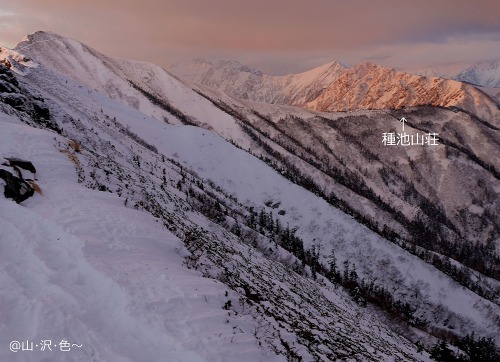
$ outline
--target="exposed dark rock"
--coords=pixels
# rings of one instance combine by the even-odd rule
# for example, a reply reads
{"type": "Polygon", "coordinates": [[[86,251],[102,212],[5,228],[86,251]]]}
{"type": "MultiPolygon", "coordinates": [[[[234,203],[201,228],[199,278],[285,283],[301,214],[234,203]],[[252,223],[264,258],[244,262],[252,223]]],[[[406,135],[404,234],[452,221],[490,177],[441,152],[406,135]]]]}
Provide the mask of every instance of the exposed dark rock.
{"type": "Polygon", "coordinates": [[[34,103],[33,104],[33,111],[35,115],[36,116],[40,119],[45,119],[49,120],[50,118],[50,112],[48,108],[38,105],[40,104],[34,103]]]}
{"type": "Polygon", "coordinates": [[[16,88],[14,87],[10,84],[8,82],[2,81],[1,77],[0,79],[0,93],[12,93],[16,91],[16,88]]]}
{"type": "Polygon", "coordinates": [[[2,98],[4,103],[9,105],[13,108],[20,111],[27,111],[26,106],[25,108],[26,101],[25,97],[21,96],[17,94],[9,94],[2,98]]]}
{"type": "Polygon", "coordinates": [[[15,74],[3,64],[0,63],[0,108],[5,104],[16,111],[21,113],[21,119],[23,119],[22,115],[26,115],[37,125],[48,128],[60,134],[63,132],[56,122],[51,120],[51,114],[49,108],[46,106],[43,98],[29,93],[18,81],[15,74]]]}
{"type": "Polygon", "coordinates": [[[20,178],[15,176],[7,170],[0,169],[0,176],[6,183],[4,191],[4,197],[11,198],[18,203],[22,202],[30,197],[34,195],[34,190],[27,182],[20,178]]]}
{"type": "Polygon", "coordinates": [[[25,170],[27,170],[35,174],[36,173],[36,169],[32,163],[32,162],[24,160],[17,158],[4,158],[8,161],[8,165],[13,167],[16,166],[25,170]]]}
{"type": "Polygon", "coordinates": [[[17,87],[19,84],[15,76],[6,66],[1,63],[0,64],[0,80],[2,80],[11,83],[15,86],[17,87]]]}

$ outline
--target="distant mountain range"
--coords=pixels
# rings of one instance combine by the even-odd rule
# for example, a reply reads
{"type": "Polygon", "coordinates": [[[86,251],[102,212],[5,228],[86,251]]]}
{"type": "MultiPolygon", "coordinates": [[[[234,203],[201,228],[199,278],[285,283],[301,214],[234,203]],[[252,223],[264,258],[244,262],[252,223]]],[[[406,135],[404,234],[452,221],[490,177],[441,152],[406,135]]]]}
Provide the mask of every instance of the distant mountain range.
{"type": "Polygon", "coordinates": [[[440,77],[465,82],[479,87],[485,92],[500,102],[500,60],[494,60],[492,61],[481,62],[470,64],[452,64],[432,67],[412,69],[407,72],[427,76],[440,77]]]}
{"type": "MultiPolygon", "coordinates": [[[[317,111],[347,111],[363,109],[397,109],[403,107],[427,105],[461,108],[475,114],[496,119],[498,107],[495,101],[484,99],[483,93],[468,84],[449,79],[416,75],[399,71],[371,63],[363,63],[354,67],[350,67],[334,62],[326,64],[303,73],[284,76],[271,76],[233,61],[225,61],[211,62],[203,60],[196,60],[190,63],[171,67],[170,71],[184,79],[212,88],[220,90],[234,97],[260,102],[296,106],[317,111]]],[[[484,68],[471,68],[456,77],[473,84],[482,83],[494,86],[495,68],[491,66],[484,68]]]]}
{"type": "Polygon", "coordinates": [[[184,79],[216,89],[221,90],[235,97],[266,103],[289,105],[301,105],[316,99],[320,93],[339,77],[348,67],[337,62],[329,63],[300,74],[292,74],[284,76],[271,76],[249,67],[243,65],[236,61],[219,61],[213,62],[199,59],[187,64],[179,64],[170,68],[170,71],[184,79]]]}
{"type": "Polygon", "coordinates": [[[479,63],[468,68],[462,71],[452,78],[461,81],[466,82],[477,85],[482,87],[493,88],[500,88],[500,61],[496,61],[492,62],[487,62],[479,63]]]}

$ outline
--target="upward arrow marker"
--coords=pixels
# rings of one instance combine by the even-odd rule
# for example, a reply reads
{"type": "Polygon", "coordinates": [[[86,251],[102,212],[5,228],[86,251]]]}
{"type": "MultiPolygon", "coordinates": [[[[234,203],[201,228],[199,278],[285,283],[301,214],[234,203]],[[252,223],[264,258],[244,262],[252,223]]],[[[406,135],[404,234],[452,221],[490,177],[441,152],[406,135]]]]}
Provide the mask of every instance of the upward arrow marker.
{"type": "Polygon", "coordinates": [[[404,126],[405,122],[407,122],[406,118],[404,117],[403,116],[400,120],[401,123],[402,121],[402,127],[404,133],[404,126]]]}

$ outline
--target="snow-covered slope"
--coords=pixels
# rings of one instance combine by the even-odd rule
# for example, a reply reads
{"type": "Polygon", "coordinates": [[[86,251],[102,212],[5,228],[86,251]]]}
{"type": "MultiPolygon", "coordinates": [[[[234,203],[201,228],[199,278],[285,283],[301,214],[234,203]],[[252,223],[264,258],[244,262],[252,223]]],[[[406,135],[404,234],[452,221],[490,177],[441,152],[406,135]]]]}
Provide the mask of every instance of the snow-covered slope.
{"type": "Polygon", "coordinates": [[[302,73],[282,76],[271,76],[243,65],[235,61],[222,61],[212,62],[198,59],[190,63],[174,65],[169,70],[180,77],[199,84],[223,91],[235,97],[259,102],[289,105],[302,105],[314,99],[330,84],[348,67],[337,62],[332,62],[302,73]]]}
{"type": "MultiPolygon", "coordinates": [[[[31,160],[36,165],[38,182],[42,192],[20,206],[2,197],[0,204],[2,262],[0,297],[8,312],[1,315],[1,343],[5,346],[13,340],[34,341],[51,340],[53,351],[13,352],[2,349],[1,360],[24,361],[52,360],[97,361],[279,361],[294,358],[325,360],[349,357],[358,360],[427,360],[426,354],[418,353],[411,343],[390,330],[376,314],[358,307],[344,291],[335,289],[328,283],[319,284],[285,266],[295,258],[267,238],[242,225],[243,232],[258,238],[253,242],[239,237],[211,221],[194,209],[188,191],[194,189],[206,198],[221,198],[233,218],[248,209],[233,202],[235,196],[226,196],[189,170],[202,171],[202,166],[191,161],[209,159],[220,167],[230,164],[254,168],[253,176],[269,177],[268,166],[218,137],[199,128],[168,125],[100,94],[77,82],[41,66],[18,80],[17,90],[23,94],[22,102],[31,103],[36,95],[50,108],[50,119],[59,124],[62,135],[21,124],[21,120],[43,128],[47,125],[26,112],[27,104],[19,109],[3,104],[0,119],[0,155],[31,160]],[[82,347],[74,347],[71,352],[62,352],[57,345],[63,338],[82,347]]],[[[271,170],[271,174],[286,185],[292,185],[271,170]]],[[[218,170],[206,164],[208,173],[218,170]]],[[[249,187],[249,183],[241,183],[242,191],[249,187]]]]}
{"type": "Polygon", "coordinates": [[[477,87],[481,90],[497,101],[500,105],[500,88],[493,88],[477,87]]]}
{"type": "Polygon", "coordinates": [[[232,98],[221,92],[202,86],[190,85],[198,92],[237,117],[246,133],[255,141],[250,151],[266,160],[278,170],[295,167],[287,176],[302,185],[317,186],[314,190],[328,200],[331,194],[347,203],[352,211],[359,213],[366,224],[382,233],[385,227],[393,228],[400,237],[411,238],[422,244],[424,239],[433,240],[436,235],[449,242],[456,242],[457,238],[475,243],[499,239],[494,215],[500,206],[500,199],[491,196],[499,186],[500,152],[498,148],[498,129],[487,119],[483,120],[456,109],[452,110],[435,107],[416,107],[403,110],[363,111],[344,113],[317,113],[294,107],[272,105],[232,98]],[[405,129],[413,135],[424,132],[438,132],[440,147],[386,147],[381,142],[384,132],[401,132],[400,120],[403,116],[410,120],[405,129]],[[409,225],[415,222],[419,223],[421,213],[426,214],[441,213],[437,227],[435,214],[425,223],[432,229],[422,233],[421,226],[409,225]],[[476,175],[475,179],[468,178],[469,171],[476,175]],[[477,182],[488,186],[476,188],[477,182]],[[477,203],[481,205],[481,210],[473,206],[477,203]],[[408,219],[402,221],[401,214],[408,219]]]}
{"type": "MultiPolygon", "coordinates": [[[[31,160],[36,165],[38,182],[42,192],[20,205],[2,197],[0,201],[1,251],[0,298],[3,306],[0,325],[2,346],[14,341],[51,340],[52,351],[41,351],[38,345],[34,352],[1,350],[1,359],[12,361],[38,361],[44,358],[53,361],[161,361],[285,361],[287,356],[324,360],[349,356],[357,360],[426,360],[425,354],[419,354],[409,342],[390,331],[372,314],[357,306],[347,294],[299,275],[280,263],[280,249],[267,256],[192,209],[185,194],[174,185],[186,183],[199,191],[210,190],[210,197],[222,197],[207,184],[201,189],[203,180],[190,173],[188,181],[184,170],[154,151],[140,145],[112,121],[111,115],[148,138],[169,156],[187,163],[193,159],[210,159],[217,164],[247,162],[253,158],[216,136],[196,128],[169,126],[96,94],[89,97],[89,89],[63,78],[52,77],[42,69],[42,79],[51,81],[52,87],[44,94],[54,116],[65,128],[65,136],[24,125],[15,117],[0,114],[0,154],[31,160]],[[58,345],[63,339],[81,346],[64,353],[58,345]]],[[[268,167],[257,161],[255,173],[262,173],[268,167]]],[[[275,246],[264,238],[265,249],[275,246]]]]}
{"type": "MultiPolygon", "coordinates": [[[[180,240],[149,214],[126,208],[119,196],[88,189],[78,183],[74,166],[66,154],[59,151],[59,144],[66,141],[53,133],[32,128],[0,115],[0,155],[14,155],[33,161],[39,171],[38,180],[43,193],[19,205],[1,196],[0,201],[0,226],[1,232],[0,277],[2,310],[0,328],[0,360],[5,361],[158,361],[166,359],[170,361],[242,360],[253,361],[273,359],[257,349],[257,342],[249,330],[239,336],[233,347],[225,340],[232,337],[234,325],[226,322],[227,312],[220,307],[227,301],[227,287],[221,283],[205,278],[183,266],[183,256],[187,252],[180,240]],[[12,353],[6,347],[13,340],[31,341],[52,340],[52,350],[12,353]],[[63,339],[81,346],[65,352],[55,345],[63,339]]],[[[249,324],[242,317],[240,325],[249,324]]]]}
{"type": "MultiPolygon", "coordinates": [[[[159,218],[146,217],[145,226],[158,225],[158,234],[146,234],[145,251],[116,229],[125,228],[137,214],[125,209],[122,224],[86,212],[75,221],[70,208],[59,210],[60,200],[49,209],[41,195],[28,201],[25,207],[46,210],[40,213],[60,215],[62,229],[70,231],[98,254],[115,246],[124,249],[125,261],[115,258],[113,249],[103,269],[115,271],[104,275],[124,285],[125,291],[133,294],[140,283],[147,285],[135,299],[126,299],[125,311],[141,313],[156,326],[154,330],[178,347],[178,353],[195,353],[207,360],[230,360],[240,350],[248,351],[248,360],[282,359],[299,356],[306,360],[332,360],[343,358],[362,360],[426,360],[426,354],[419,354],[408,341],[397,334],[428,345],[434,342],[432,335],[454,334],[462,336],[473,331],[478,335],[497,338],[500,331],[493,317],[499,312],[497,304],[461,286],[442,272],[373,232],[323,199],[284,178],[290,170],[275,171],[269,165],[205,129],[188,126],[175,126],[164,122],[200,124],[212,129],[243,148],[251,148],[258,154],[266,155],[262,140],[284,156],[280,161],[297,159],[271,140],[286,134],[276,132],[289,121],[279,122],[279,115],[315,115],[306,111],[264,105],[252,108],[221,94],[225,104],[215,101],[198,89],[200,95],[156,66],[108,58],[81,44],[49,33],[36,33],[21,45],[40,66],[18,78],[21,107],[16,108],[4,103],[0,108],[37,127],[49,127],[47,117],[36,117],[29,113],[31,103],[43,101],[62,136],[44,137],[55,149],[51,157],[71,155],[80,185],[76,185],[76,176],[64,177],[70,189],[85,186],[119,195],[120,201],[104,192],[103,208],[114,214],[108,202],[143,210],[159,218]],[[415,317],[426,322],[423,326],[392,320],[378,307],[360,308],[342,288],[335,289],[323,276],[312,279],[310,259],[301,267],[300,259],[285,250],[268,229],[258,228],[250,221],[260,212],[295,230],[309,252],[316,250],[322,263],[327,263],[330,251],[335,251],[338,262],[348,261],[366,282],[385,286],[400,303],[409,302],[415,309],[415,317]],[[158,288],[159,268],[147,273],[150,263],[141,260],[164,255],[152,246],[164,238],[170,243],[166,253],[174,252],[172,266],[186,255],[186,265],[203,273],[194,275],[201,284],[208,283],[201,275],[221,281],[229,294],[196,294],[194,306],[205,303],[211,316],[226,311],[233,333],[202,353],[204,344],[212,335],[206,324],[218,326],[219,322],[196,315],[186,320],[182,309],[169,308],[162,299],[170,300],[170,292],[158,288]],[[264,122],[258,141],[244,131],[244,127],[260,127],[264,122]],[[82,146],[80,154],[68,147],[69,137],[82,146]],[[171,315],[180,337],[165,326],[171,315]],[[189,253],[175,249],[179,239],[183,241],[189,253]],[[131,280],[132,270],[141,275],[137,285],[131,280]],[[141,266],[134,265],[127,251],[137,256],[141,266]],[[238,111],[254,117],[245,123],[238,111]],[[87,225],[96,222],[97,237],[87,225]],[[266,108],[277,117],[268,122],[266,108]],[[219,204],[207,204],[207,200],[220,200],[219,204]]],[[[365,152],[349,135],[319,121],[313,133],[299,132],[291,141],[305,153],[326,145],[316,132],[331,129],[332,139],[349,139],[341,157],[365,152]],[[296,140],[306,141],[309,151],[296,140]]],[[[431,160],[446,151],[442,149],[411,155],[429,169],[438,168],[431,160]]],[[[26,141],[6,142],[8,152],[40,162],[30,153],[23,153],[26,141]]],[[[442,129],[455,129],[457,123],[471,121],[459,113],[456,119],[442,119],[442,129]]],[[[114,356],[104,346],[122,346],[108,335],[99,351],[114,356]]],[[[290,123],[290,133],[308,129],[300,118],[290,123]]],[[[181,287],[179,303],[189,304],[189,292],[181,287]]],[[[82,189],[90,203],[81,207],[91,209],[94,192],[82,189]]],[[[377,117],[377,127],[384,126],[393,115],[377,117]]],[[[483,284],[495,289],[497,282],[479,275],[483,284]]],[[[433,113],[421,115],[414,124],[422,126],[433,113]]],[[[496,136],[473,123],[474,129],[489,135],[492,145],[496,136]]],[[[361,127],[362,118],[345,120],[354,127],[361,127]]],[[[465,158],[454,155],[456,162],[474,168],[465,158]]],[[[9,131],[10,117],[4,133],[16,140],[16,131],[9,131]]],[[[51,186],[40,176],[42,189],[51,186]]],[[[131,227],[124,229],[143,240],[131,227]]],[[[125,343],[131,338],[123,327],[125,343]]],[[[483,187],[489,192],[495,183],[483,187]]],[[[95,328],[90,322],[83,330],[95,328]]],[[[310,175],[322,174],[317,168],[310,175]]],[[[151,354],[152,361],[162,354],[151,354]]],[[[369,170],[378,172],[379,164],[369,170]]],[[[184,269],[182,277],[192,274],[184,269]]]]}

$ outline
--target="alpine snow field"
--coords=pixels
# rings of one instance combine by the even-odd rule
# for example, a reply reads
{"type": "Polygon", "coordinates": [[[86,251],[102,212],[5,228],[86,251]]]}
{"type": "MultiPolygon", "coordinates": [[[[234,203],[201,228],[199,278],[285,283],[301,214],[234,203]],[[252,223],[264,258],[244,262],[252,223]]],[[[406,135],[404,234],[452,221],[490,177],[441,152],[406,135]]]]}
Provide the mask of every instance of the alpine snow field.
{"type": "Polygon", "coordinates": [[[498,101],[469,83],[405,73],[367,63],[349,67],[334,62],[301,74],[273,77],[233,62],[198,62],[175,69],[177,76],[153,64],[108,57],[81,43],[47,31],[30,34],[14,49],[0,48],[0,318],[0,361],[426,361],[431,360],[500,361],[500,113],[498,101]],[[383,134],[402,132],[402,117],[407,135],[437,134],[436,145],[383,145],[383,134]]]}

